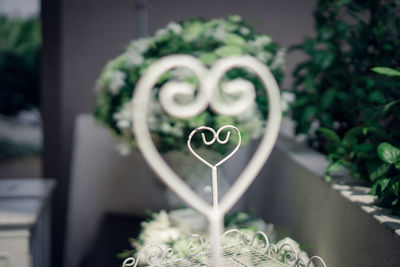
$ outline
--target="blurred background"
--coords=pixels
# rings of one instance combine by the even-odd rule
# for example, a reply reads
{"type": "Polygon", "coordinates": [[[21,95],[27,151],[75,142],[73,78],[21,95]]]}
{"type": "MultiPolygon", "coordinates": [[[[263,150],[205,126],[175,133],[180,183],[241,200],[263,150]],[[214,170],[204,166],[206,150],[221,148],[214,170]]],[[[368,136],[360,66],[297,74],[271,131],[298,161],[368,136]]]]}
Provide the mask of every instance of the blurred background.
{"type": "MultiPolygon", "coordinates": [[[[65,247],[67,214],[71,184],[71,169],[73,140],[75,120],[79,113],[92,113],[95,96],[95,82],[105,64],[120,53],[130,40],[151,34],[171,21],[179,21],[195,17],[214,18],[238,14],[251,23],[257,31],[268,34],[277,42],[286,47],[299,43],[307,36],[313,36],[313,23],[312,14],[315,4],[313,0],[292,1],[288,0],[275,1],[255,0],[249,1],[239,0],[223,1],[201,0],[113,0],[0,0],[0,178],[53,178],[57,184],[52,201],[52,266],[62,266],[65,247]]],[[[290,53],[287,58],[287,75],[285,75],[284,86],[291,83],[290,73],[296,63],[305,58],[299,53],[290,53]]]]}

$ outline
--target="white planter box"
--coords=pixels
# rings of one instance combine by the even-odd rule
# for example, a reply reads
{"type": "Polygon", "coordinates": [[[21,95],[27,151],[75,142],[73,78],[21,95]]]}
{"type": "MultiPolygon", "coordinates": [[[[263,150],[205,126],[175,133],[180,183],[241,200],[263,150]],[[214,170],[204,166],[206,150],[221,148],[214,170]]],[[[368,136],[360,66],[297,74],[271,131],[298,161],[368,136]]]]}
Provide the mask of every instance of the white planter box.
{"type": "Polygon", "coordinates": [[[278,229],[295,239],[314,255],[319,255],[325,260],[328,266],[354,267],[359,266],[400,266],[400,218],[391,215],[386,211],[373,206],[374,197],[367,194],[369,189],[363,187],[343,185],[325,182],[323,176],[328,163],[324,156],[295,141],[294,139],[281,134],[277,144],[268,162],[260,174],[260,179],[256,180],[246,195],[246,206],[255,207],[259,216],[267,221],[275,224],[278,229]]]}

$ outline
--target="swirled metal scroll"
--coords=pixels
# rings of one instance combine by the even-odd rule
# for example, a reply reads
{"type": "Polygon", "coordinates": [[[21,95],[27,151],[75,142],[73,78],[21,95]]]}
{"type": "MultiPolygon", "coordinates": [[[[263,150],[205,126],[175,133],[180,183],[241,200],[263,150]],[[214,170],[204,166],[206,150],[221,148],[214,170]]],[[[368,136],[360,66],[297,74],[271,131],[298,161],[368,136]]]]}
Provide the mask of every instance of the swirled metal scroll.
{"type": "Polygon", "coordinates": [[[175,263],[188,259],[193,258],[199,255],[205,251],[209,246],[205,243],[200,235],[194,234],[185,240],[181,242],[185,246],[181,246],[179,251],[176,251],[172,248],[166,248],[156,243],[150,244],[143,248],[138,255],[136,259],[134,257],[130,257],[124,260],[123,267],[135,267],[141,263],[147,266],[160,266],[175,263]]]}
{"type": "MultiPolygon", "coordinates": [[[[296,267],[310,267],[312,263],[319,262],[323,267],[327,267],[325,263],[319,256],[313,256],[306,262],[298,256],[297,252],[290,244],[286,243],[282,244],[279,248],[274,244],[270,243],[266,234],[260,231],[251,236],[237,229],[232,229],[225,232],[221,238],[221,247],[224,263],[228,266],[237,266],[232,263],[235,263],[240,266],[251,266],[251,263],[257,263],[256,266],[269,266],[270,263],[273,266],[296,267]],[[252,255],[249,259],[247,255],[252,255]]],[[[160,245],[152,244],[145,247],[139,254],[137,259],[131,257],[126,259],[123,263],[123,267],[136,267],[140,262],[146,266],[167,266],[169,265],[177,267],[182,266],[188,266],[188,263],[196,264],[191,266],[209,266],[209,256],[211,247],[198,235],[192,235],[193,242],[183,242],[186,246],[181,248],[181,251],[175,251],[171,248],[164,248],[160,245]],[[156,251],[149,252],[152,247],[156,251]]]]}

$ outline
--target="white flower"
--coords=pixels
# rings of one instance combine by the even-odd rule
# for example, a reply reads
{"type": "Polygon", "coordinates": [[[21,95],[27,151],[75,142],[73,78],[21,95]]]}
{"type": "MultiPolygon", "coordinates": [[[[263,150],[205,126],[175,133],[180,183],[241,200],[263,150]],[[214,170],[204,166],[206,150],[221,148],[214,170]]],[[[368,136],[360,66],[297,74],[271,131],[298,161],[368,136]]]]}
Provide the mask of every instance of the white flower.
{"type": "Polygon", "coordinates": [[[336,120],[333,124],[333,129],[338,130],[340,127],[340,123],[337,121],[336,120]]]}
{"type": "Polygon", "coordinates": [[[290,92],[283,92],[281,96],[281,103],[282,111],[287,111],[289,109],[289,105],[294,102],[295,98],[295,97],[294,93],[290,92]]]}
{"type": "Polygon", "coordinates": [[[133,50],[137,51],[138,53],[142,53],[146,51],[149,47],[151,43],[151,38],[143,38],[136,40],[132,42],[131,41],[131,45],[128,50],[128,51],[133,50]]]}
{"type": "Polygon", "coordinates": [[[183,130],[182,126],[177,123],[175,123],[175,124],[172,128],[171,126],[170,133],[173,135],[177,137],[183,137],[183,130]]]}
{"type": "Polygon", "coordinates": [[[131,148],[129,144],[130,143],[125,142],[121,142],[123,143],[120,143],[116,145],[115,146],[115,147],[119,152],[122,156],[126,156],[130,154],[131,150],[131,148]]]}
{"type": "Polygon", "coordinates": [[[212,36],[217,40],[223,40],[227,37],[227,33],[223,27],[222,26],[218,26],[215,30],[212,31],[212,36]]]}
{"type": "Polygon", "coordinates": [[[270,44],[272,40],[269,36],[265,35],[261,35],[263,36],[259,36],[256,38],[256,42],[260,43],[259,44],[264,46],[270,44]]]}
{"type": "Polygon", "coordinates": [[[311,123],[309,132],[313,135],[314,135],[316,131],[320,126],[320,122],[316,120],[313,120],[311,123]]]}
{"type": "Polygon", "coordinates": [[[245,27],[240,27],[239,32],[243,35],[248,35],[250,32],[249,28],[245,27]]]}
{"type": "Polygon", "coordinates": [[[232,15],[228,17],[229,19],[230,20],[237,23],[238,22],[242,21],[242,18],[238,15],[232,15]]]}
{"type": "Polygon", "coordinates": [[[163,28],[161,29],[160,29],[155,32],[155,37],[158,38],[159,38],[167,34],[168,34],[168,30],[163,28]]]}
{"type": "Polygon", "coordinates": [[[167,26],[167,29],[172,31],[174,33],[178,35],[181,34],[182,30],[182,26],[179,24],[175,22],[169,22],[167,26]]]}
{"type": "Polygon", "coordinates": [[[260,51],[256,54],[256,58],[261,61],[265,63],[269,60],[273,58],[273,55],[269,52],[264,51],[260,51]]]}
{"type": "MultiPolygon", "coordinates": [[[[134,243],[135,248],[138,253],[141,249],[151,244],[156,244],[160,246],[164,249],[166,249],[169,242],[175,242],[181,238],[181,231],[177,228],[172,226],[169,219],[168,215],[166,211],[163,210],[153,215],[153,220],[148,222],[142,222],[142,231],[139,236],[139,239],[143,241],[143,246],[138,243],[134,243]]],[[[144,259],[138,259],[142,261],[144,259]]]]}
{"type": "Polygon", "coordinates": [[[110,92],[114,95],[118,94],[119,91],[121,87],[125,85],[125,81],[126,75],[124,72],[117,70],[111,75],[109,84],[109,88],[110,92]]]}
{"type": "MultiPolygon", "coordinates": [[[[175,123],[173,127],[168,121],[164,121],[163,123],[162,121],[160,128],[159,126],[159,131],[165,134],[169,134],[178,137],[183,137],[183,129],[181,125],[177,123],[175,123]]],[[[159,121],[158,124],[160,123],[159,121]]]]}
{"type": "Polygon", "coordinates": [[[248,42],[248,45],[253,48],[256,49],[262,49],[267,45],[270,43],[271,43],[272,39],[268,36],[267,35],[263,35],[261,36],[257,36],[255,39],[255,40],[248,42]]]}
{"type": "Polygon", "coordinates": [[[139,52],[134,50],[125,54],[126,58],[126,66],[128,67],[137,66],[143,64],[144,60],[144,58],[142,54],[139,52]]]}
{"type": "Polygon", "coordinates": [[[286,51],[284,48],[280,48],[277,53],[270,66],[271,71],[272,70],[279,69],[283,68],[283,65],[285,61],[285,57],[286,51]]]}
{"type": "Polygon", "coordinates": [[[161,124],[160,131],[166,134],[170,133],[172,128],[171,126],[168,122],[164,122],[161,124]]]}
{"type": "Polygon", "coordinates": [[[253,138],[257,138],[261,136],[264,131],[264,127],[265,123],[259,110],[258,110],[256,105],[253,105],[237,117],[238,122],[241,126],[240,125],[241,129],[245,129],[250,135],[253,138]]]}
{"type": "Polygon", "coordinates": [[[132,102],[130,101],[125,103],[124,103],[122,107],[119,111],[119,112],[113,114],[113,118],[117,121],[117,127],[122,130],[125,129],[129,129],[131,126],[131,118],[132,102]]]}
{"type": "Polygon", "coordinates": [[[293,103],[295,100],[295,94],[292,92],[288,92],[286,91],[282,93],[282,97],[285,101],[289,103],[293,103]]]}

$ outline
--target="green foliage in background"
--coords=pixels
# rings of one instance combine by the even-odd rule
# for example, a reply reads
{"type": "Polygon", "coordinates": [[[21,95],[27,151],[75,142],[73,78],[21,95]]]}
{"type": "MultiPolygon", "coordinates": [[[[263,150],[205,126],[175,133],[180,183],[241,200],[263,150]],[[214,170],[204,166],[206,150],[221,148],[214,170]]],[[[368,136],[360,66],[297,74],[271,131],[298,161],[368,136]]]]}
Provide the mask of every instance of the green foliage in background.
{"type": "Polygon", "coordinates": [[[400,82],[399,78],[400,54],[400,1],[358,0],[319,0],[314,14],[316,30],[316,37],[307,39],[293,49],[302,51],[308,56],[307,60],[298,65],[294,72],[294,91],[297,99],[291,108],[291,116],[297,122],[296,134],[306,133],[310,146],[328,155],[331,163],[327,171],[327,178],[330,178],[330,173],[342,167],[348,168],[354,177],[362,179],[372,187],[371,193],[377,195],[381,205],[392,209],[394,213],[400,214],[400,177],[397,153],[400,142],[400,82]]]}
{"type": "MultiPolygon", "coordinates": [[[[97,95],[94,113],[96,120],[110,129],[113,134],[118,137],[120,143],[117,147],[122,154],[127,154],[136,147],[135,141],[131,129],[131,96],[137,82],[149,66],[161,57],[173,54],[187,54],[197,58],[208,67],[221,58],[237,55],[251,55],[270,68],[278,82],[282,79],[285,49],[281,48],[270,36],[256,32],[251,26],[238,15],[234,15],[225,18],[205,20],[200,18],[177,22],[169,22],[165,27],[158,30],[150,37],[137,39],[131,42],[120,55],[109,61],[103,70],[97,83],[97,95]]],[[[236,68],[231,70],[223,77],[221,84],[232,80],[241,79],[249,80],[255,85],[256,93],[256,104],[238,117],[231,117],[219,115],[209,109],[192,118],[183,120],[170,117],[162,109],[158,100],[158,95],[161,87],[170,81],[183,82],[191,87],[193,91],[197,90],[198,80],[192,72],[184,68],[175,68],[163,75],[155,86],[149,106],[148,119],[149,128],[160,151],[165,152],[173,150],[186,150],[186,138],[193,129],[201,125],[207,125],[216,129],[228,124],[235,125],[240,130],[243,144],[248,143],[251,139],[258,138],[263,132],[268,111],[266,94],[261,82],[255,75],[245,70],[236,68]]],[[[194,147],[202,144],[200,135],[196,135],[193,140],[194,147]]],[[[239,96],[227,96],[221,93],[221,97],[225,100],[239,96]]],[[[193,100],[176,99],[185,104],[193,100]]],[[[222,145],[218,152],[224,153],[222,145]]]]}
{"type": "Polygon", "coordinates": [[[39,86],[40,64],[40,57],[41,37],[40,22],[38,18],[25,20],[25,19],[0,17],[0,114],[9,115],[14,115],[20,111],[39,107],[39,86]]]}

